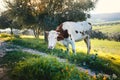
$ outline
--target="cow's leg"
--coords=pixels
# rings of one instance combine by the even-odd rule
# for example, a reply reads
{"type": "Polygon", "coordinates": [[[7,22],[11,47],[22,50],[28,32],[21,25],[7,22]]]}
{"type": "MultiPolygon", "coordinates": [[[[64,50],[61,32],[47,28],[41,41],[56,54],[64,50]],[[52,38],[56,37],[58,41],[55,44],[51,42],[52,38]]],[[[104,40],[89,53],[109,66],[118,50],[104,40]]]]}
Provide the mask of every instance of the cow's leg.
{"type": "Polygon", "coordinates": [[[71,40],[70,43],[71,44],[73,53],[76,55],[76,50],[75,45],[75,41],[71,40]]]}
{"type": "Polygon", "coordinates": [[[63,44],[66,48],[68,55],[69,53],[69,42],[64,40],[62,43],[63,43],[63,44]]]}
{"type": "Polygon", "coordinates": [[[67,41],[66,48],[68,55],[69,53],[69,43],[67,41]]]}
{"type": "Polygon", "coordinates": [[[91,53],[90,52],[91,47],[90,38],[88,35],[84,40],[87,46],[87,54],[91,53]]]}

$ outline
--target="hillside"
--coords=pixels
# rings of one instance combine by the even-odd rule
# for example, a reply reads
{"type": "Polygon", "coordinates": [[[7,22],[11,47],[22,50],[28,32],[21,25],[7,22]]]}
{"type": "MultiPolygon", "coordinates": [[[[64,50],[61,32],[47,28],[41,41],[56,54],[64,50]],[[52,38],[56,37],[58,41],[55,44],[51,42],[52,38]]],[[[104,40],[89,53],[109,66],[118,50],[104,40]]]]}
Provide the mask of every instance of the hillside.
{"type": "Polygon", "coordinates": [[[93,23],[97,23],[110,22],[120,21],[120,13],[108,13],[104,14],[91,14],[91,18],[87,20],[93,23]]]}

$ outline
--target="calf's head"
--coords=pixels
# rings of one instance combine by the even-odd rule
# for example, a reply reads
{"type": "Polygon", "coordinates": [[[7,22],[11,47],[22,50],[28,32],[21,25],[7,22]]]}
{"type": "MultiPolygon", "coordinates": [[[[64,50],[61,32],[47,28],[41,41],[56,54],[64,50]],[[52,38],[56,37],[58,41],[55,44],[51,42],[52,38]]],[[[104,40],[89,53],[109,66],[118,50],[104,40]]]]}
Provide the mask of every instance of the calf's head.
{"type": "Polygon", "coordinates": [[[54,49],[55,45],[56,45],[57,39],[59,32],[52,30],[51,30],[48,35],[48,49],[54,49]]]}

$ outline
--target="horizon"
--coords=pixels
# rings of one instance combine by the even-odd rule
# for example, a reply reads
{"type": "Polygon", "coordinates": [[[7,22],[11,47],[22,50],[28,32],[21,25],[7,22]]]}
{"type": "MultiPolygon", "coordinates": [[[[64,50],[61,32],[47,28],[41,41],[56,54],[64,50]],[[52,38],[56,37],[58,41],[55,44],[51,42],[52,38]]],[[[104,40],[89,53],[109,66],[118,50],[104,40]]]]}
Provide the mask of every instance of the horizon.
{"type": "Polygon", "coordinates": [[[100,15],[105,14],[120,14],[120,12],[114,12],[112,13],[91,13],[89,14],[97,15],[102,14],[100,15]]]}

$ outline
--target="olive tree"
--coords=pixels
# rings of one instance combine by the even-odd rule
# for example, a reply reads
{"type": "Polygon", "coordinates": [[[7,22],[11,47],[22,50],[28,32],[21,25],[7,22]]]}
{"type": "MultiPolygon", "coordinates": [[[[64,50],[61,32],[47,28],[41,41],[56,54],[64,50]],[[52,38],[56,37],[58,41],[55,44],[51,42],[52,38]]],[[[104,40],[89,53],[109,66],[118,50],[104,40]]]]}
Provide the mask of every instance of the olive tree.
{"type": "Polygon", "coordinates": [[[88,12],[93,9],[95,4],[97,0],[5,0],[7,4],[7,6],[9,10],[13,16],[19,18],[17,19],[25,25],[27,25],[26,29],[27,28],[30,28],[34,30],[36,37],[38,37],[40,32],[42,31],[40,30],[44,31],[46,30],[55,29],[56,27],[56,26],[65,21],[82,21],[87,19],[89,15],[88,12]]]}

